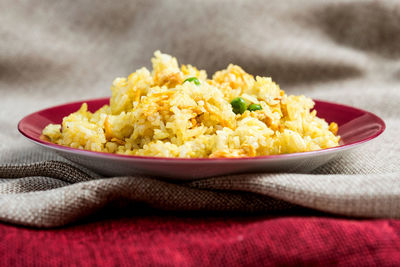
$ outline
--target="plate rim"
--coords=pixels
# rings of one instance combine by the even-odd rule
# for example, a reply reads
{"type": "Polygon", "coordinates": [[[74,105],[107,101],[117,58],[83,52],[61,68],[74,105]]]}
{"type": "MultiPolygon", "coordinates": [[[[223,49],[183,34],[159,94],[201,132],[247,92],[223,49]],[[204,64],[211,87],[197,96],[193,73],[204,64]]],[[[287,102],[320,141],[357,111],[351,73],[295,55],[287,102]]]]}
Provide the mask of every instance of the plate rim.
{"type": "Polygon", "coordinates": [[[29,118],[52,109],[59,108],[63,106],[78,104],[81,104],[85,102],[104,101],[109,101],[110,97],[101,97],[103,98],[98,98],[75,101],[53,106],[31,113],[23,117],[18,123],[17,127],[19,132],[26,138],[36,144],[59,151],[66,152],[88,156],[93,156],[99,158],[117,159],[146,161],[153,160],[153,161],[190,163],[199,162],[205,162],[209,163],[214,162],[227,162],[261,160],[274,160],[292,158],[297,158],[307,156],[315,156],[326,153],[346,150],[358,146],[374,139],[381,135],[386,130],[386,125],[383,119],[371,112],[351,106],[318,99],[313,99],[313,101],[330,105],[333,105],[348,109],[349,108],[361,113],[370,115],[378,122],[381,127],[377,132],[368,137],[351,143],[329,148],[311,151],[272,155],[259,156],[253,157],[225,158],[181,158],[163,157],[149,156],[127,155],[104,152],[100,152],[64,146],[52,143],[30,135],[23,130],[23,126],[29,118]]]}

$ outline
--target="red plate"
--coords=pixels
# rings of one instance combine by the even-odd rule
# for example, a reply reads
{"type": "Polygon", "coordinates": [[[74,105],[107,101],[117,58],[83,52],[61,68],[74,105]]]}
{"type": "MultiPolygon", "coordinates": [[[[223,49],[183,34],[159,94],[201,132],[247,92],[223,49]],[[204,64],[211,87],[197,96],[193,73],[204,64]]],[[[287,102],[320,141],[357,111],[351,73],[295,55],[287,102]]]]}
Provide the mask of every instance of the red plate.
{"type": "Polygon", "coordinates": [[[323,101],[315,100],[315,108],[319,117],[323,118],[328,122],[336,122],[339,127],[338,133],[341,137],[341,145],[337,147],[307,152],[266,156],[242,158],[201,158],[195,159],[131,156],[83,150],[57,145],[40,139],[41,132],[45,126],[51,123],[58,124],[62,123],[62,118],[79,109],[82,103],[87,102],[89,110],[93,112],[109,102],[108,97],[65,104],[35,112],[23,118],[18,125],[19,131],[30,140],[48,149],[53,150],[64,157],[106,176],[131,175],[139,174],[170,178],[184,180],[188,180],[213,176],[250,172],[307,172],[320,166],[336,156],[371,140],[379,136],[385,129],[385,124],[383,120],[370,112],[344,105],[323,101]]]}

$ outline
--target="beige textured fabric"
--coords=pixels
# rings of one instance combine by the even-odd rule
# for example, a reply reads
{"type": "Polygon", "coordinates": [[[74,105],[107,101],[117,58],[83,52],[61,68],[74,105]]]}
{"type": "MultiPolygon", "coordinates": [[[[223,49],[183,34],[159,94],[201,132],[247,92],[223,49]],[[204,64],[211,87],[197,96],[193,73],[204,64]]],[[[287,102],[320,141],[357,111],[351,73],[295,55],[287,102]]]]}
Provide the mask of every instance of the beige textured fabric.
{"type": "Polygon", "coordinates": [[[0,32],[0,126],[0,221],[39,227],[61,226],[99,211],[106,206],[122,206],[130,210],[142,205],[167,210],[265,212],[305,207],[340,215],[381,218],[386,217],[400,218],[400,110],[400,10],[396,1],[200,1],[104,1],[100,2],[82,1],[78,4],[65,1],[18,2],[1,0],[0,32]],[[42,150],[25,140],[17,131],[16,124],[23,116],[42,108],[71,101],[110,95],[109,87],[114,77],[127,75],[141,66],[150,67],[149,58],[156,49],[175,55],[183,63],[190,63],[205,69],[210,74],[232,62],[240,65],[251,74],[272,76],[288,94],[303,94],[316,98],[352,105],[375,113],[383,118],[387,124],[387,131],[376,140],[308,174],[255,174],[213,178],[181,184],[170,183],[147,177],[125,177],[103,178],[52,153],[42,150]]]}

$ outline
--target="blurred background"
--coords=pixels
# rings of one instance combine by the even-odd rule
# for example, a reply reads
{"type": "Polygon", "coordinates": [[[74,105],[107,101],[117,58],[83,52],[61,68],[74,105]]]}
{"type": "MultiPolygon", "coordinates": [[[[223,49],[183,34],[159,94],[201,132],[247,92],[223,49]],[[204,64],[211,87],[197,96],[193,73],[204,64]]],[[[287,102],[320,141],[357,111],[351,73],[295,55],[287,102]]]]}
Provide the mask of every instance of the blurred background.
{"type": "Polygon", "coordinates": [[[42,108],[75,100],[96,98],[110,95],[110,86],[114,78],[126,76],[143,66],[151,67],[150,59],[154,51],[158,50],[176,56],[180,63],[190,64],[206,70],[209,76],[230,63],[238,64],[253,75],[271,76],[288,94],[303,94],[316,98],[344,103],[367,109],[387,118],[397,115],[399,90],[391,90],[399,86],[400,70],[400,11],[399,1],[281,1],[209,0],[175,1],[171,0],[125,1],[13,1],[1,0],[0,33],[0,90],[1,96],[0,123],[7,131],[0,132],[0,137],[12,136],[19,138],[16,128],[17,122],[25,115],[42,108]],[[383,104],[387,108],[384,113],[380,108],[383,104]]]}

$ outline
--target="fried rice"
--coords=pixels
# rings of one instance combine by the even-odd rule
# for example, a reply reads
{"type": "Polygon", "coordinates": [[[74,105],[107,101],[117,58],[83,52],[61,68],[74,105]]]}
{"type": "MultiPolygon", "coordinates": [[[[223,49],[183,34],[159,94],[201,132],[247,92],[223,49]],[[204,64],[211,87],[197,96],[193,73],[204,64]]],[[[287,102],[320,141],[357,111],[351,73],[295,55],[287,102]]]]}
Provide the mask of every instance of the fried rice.
{"type": "Polygon", "coordinates": [[[313,100],[302,95],[298,96],[288,95],[269,77],[252,76],[236,65],[229,65],[226,69],[216,72],[209,80],[206,72],[189,65],[178,65],[177,59],[169,55],[156,51],[152,59],[153,71],[142,68],[131,74],[126,78],[117,78],[112,82],[110,103],[93,113],[89,111],[86,103],[77,111],[63,118],[62,124],[50,124],[43,129],[43,136],[52,142],[64,146],[95,151],[129,155],[190,158],[250,157],[318,150],[337,146],[340,138],[337,134],[338,126],[333,122],[329,124],[317,116],[313,100]],[[260,109],[236,114],[233,110],[231,101],[239,96],[247,105],[257,104],[260,109]],[[187,78],[194,79],[199,82],[189,82],[187,78]]]}

